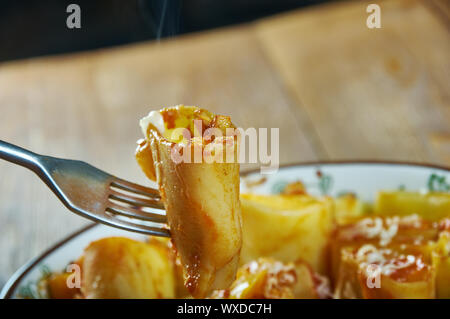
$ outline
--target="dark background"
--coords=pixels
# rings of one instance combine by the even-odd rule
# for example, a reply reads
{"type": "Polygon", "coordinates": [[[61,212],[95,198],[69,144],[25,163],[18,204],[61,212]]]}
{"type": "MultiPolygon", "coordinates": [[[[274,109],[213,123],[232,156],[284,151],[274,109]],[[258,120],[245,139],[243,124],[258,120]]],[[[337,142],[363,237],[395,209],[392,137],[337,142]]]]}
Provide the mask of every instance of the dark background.
{"type": "Polygon", "coordinates": [[[55,54],[113,46],[134,42],[155,39],[245,22],[284,11],[325,2],[325,0],[186,0],[33,0],[0,0],[0,61],[17,59],[50,54],[55,54]],[[66,20],[69,14],[66,10],[67,6],[72,3],[78,4],[81,8],[81,29],[67,29],[66,20]]]}

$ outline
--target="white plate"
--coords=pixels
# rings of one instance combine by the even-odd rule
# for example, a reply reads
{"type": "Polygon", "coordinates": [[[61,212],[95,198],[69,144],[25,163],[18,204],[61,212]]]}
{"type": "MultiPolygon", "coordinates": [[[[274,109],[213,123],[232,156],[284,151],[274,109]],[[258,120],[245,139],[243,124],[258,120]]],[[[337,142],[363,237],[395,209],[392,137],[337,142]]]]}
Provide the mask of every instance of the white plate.
{"type": "MultiPolygon", "coordinates": [[[[257,181],[262,179],[258,172],[244,174],[241,183],[242,192],[248,191],[265,194],[276,193],[288,182],[300,180],[306,185],[308,192],[314,195],[330,195],[334,196],[344,192],[354,192],[362,199],[371,201],[378,190],[392,190],[403,189],[427,192],[430,188],[449,191],[450,175],[450,170],[443,167],[405,163],[375,162],[345,162],[325,163],[321,162],[287,166],[281,168],[277,173],[265,176],[265,181],[259,185],[257,181]],[[257,184],[250,187],[249,184],[257,184]]],[[[18,296],[19,292],[36,295],[35,283],[41,278],[43,272],[50,271],[62,271],[72,261],[78,258],[89,243],[100,238],[111,236],[123,236],[138,239],[145,239],[143,235],[131,233],[102,225],[93,224],[68,237],[25,265],[16,272],[3,288],[0,294],[0,298],[14,298],[18,296]]]]}

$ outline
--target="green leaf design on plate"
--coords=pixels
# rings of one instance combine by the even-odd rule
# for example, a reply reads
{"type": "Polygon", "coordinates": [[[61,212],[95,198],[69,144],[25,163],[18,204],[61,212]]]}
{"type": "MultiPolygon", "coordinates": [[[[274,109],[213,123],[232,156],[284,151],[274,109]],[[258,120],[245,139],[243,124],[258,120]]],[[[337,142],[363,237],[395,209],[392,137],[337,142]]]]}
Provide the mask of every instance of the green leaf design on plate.
{"type": "Polygon", "coordinates": [[[51,269],[46,265],[44,264],[39,267],[41,275],[37,281],[30,281],[25,284],[19,287],[17,297],[25,299],[44,299],[48,298],[48,293],[46,285],[42,285],[43,281],[49,277],[52,273],[51,269]]]}
{"type": "Polygon", "coordinates": [[[46,265],[45,264],[41,266],[40,269],[42,275],[41,279],[44,279],[49,277],[52,273],[51,269],[46,265]]]}
{"type": "Polygon", "coordinates": [[[318,185],[320,192],[321,190],[322,195],[328,195],[330,192],[332,188],[333,182],[333,178],[331,175],[327,174],[320,173],[319,175],[318,173],[319,181],[318,185]]]}
{"type": "Polygon", "coordinates": [[[272,194],[279,194],[283,192],[286,187],[288,183],[285,181],[278,181],[272,185],[271,190],[272,194]]]}
{"type": "Polygon", "coordinates": [[[427,183],[428,189],[431,192],[446,192],[450,191],[450,184],[446,181],[446,177],[444,176],[440,176],[434,173],[430,175],[427,183]]]}
{"type": "Polygon", "coordinates": [[[38,296],[37,290],[35,286],[36,284],[33,282],[28,282],[28,283],[20,287],[19,288],[18,295],[20,298],[27,299],[39,299],[39,294],[38,296]]]}

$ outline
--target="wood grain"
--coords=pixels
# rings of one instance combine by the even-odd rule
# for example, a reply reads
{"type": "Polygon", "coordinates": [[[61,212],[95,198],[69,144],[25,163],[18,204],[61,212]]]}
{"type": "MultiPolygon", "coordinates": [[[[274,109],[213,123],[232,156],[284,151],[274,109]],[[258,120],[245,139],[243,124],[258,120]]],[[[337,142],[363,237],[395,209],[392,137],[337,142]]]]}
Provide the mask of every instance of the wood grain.
{"type": "MultiPolygon", "coordinates": [[[[280,159],[284,162],[317,159],[314,146],[310,144],[307,130],[303,120],[291,112],[296,106],[287,95],[278,74],[271,69],[259,47],[254,35],[246,27],[159,43],[149,44],[79,55],[35,60],[4,65],[0,69],[0,103],[2,110],[0,133],[3,139],[41,153],[56,156],[83,160],[121,177],[142,183],[147,183],[134,160],[135,141],[142,136],[137,121],[151,110],[180,103],[200,105],[219,113],[231,115],[236,124],[243,127],[279,127],[281,140],[292,147],[284,149],[280,159]]],[[[4,282],[18,266],[50,244],[84,224],[84,220],[68,212],[39,180],[31,173],[5,162],[0,162],[0,223],[7,233],[0,238],[1,252],[9,258],[0,259],[0,282],[4,282]]]]}
{"type": "MultiPolygon", "coordinates": [[[[366,2],[355,2],[316,7],[242,26],[186,36],[171,40],[79,54],[19,61],[0,65],[0,135],[2,139],[44,154],[83,160],[121,177],[141,183],[147,183],[133,157],[136,140],[141,134],[137,124],[139,119],[153,109],[181,103],[202,106],[220,114],[229,114],[237,125],[245,128],[280,127],[280,163],[328,159],[351,159],[360,158],[412,160],[449,165],[450,81],[450,45],[448,28],[441,18],[421,1],[382,0],[382,30],[370,30],[365,27],[366,2]]],[[[0,286],[24,262],[87,222],[67,211],[36,176],[22,168],[0,161],[0,254],[0,286]]]]}
{"type": "Polygon", "coordinates": [[[366,158],[425,161],[450,164],[430,144],[430,136],[436,134],[448,134],[450,129],[449,87],[450,77],[450,45],[448,29],[418,1],[382,1],[381,5],[382,15],[382,29],[368,29],[365,24],[367,3],[361,2],[312,9],[261,22],[258,26],[258,34],[270,60],[281,73],[286,85],[294,92],[300,108],[305,109],[330,157],[343,159],[366,158]]]}
{"type": "Polygon", "coordinates": [[[431,0],[423,3],[426,4],[430,6],[431,10],[442,17],[445,24],[450,25],[450,1],[448,0],[431,0]]]}

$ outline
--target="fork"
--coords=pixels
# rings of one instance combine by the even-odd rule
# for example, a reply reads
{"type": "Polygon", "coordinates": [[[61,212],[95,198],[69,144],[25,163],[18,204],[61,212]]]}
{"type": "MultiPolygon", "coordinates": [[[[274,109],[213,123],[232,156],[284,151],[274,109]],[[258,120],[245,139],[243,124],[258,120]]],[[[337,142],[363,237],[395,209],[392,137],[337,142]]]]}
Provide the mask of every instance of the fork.
{"type": "Polygon", "coordinates": [[[70,211],[87,218],[113,227],[149,235],[170,237],[170,232],[167,227],[167,218],[162,210],[159,214],[150,208],[165,209],[158,190],[142,186],[116,177],[81,161],[61,159],[37,154],[6,142],[0,140],[0,158],[30,169],[40,177],[70,211]]]}

